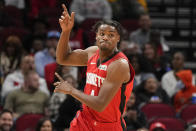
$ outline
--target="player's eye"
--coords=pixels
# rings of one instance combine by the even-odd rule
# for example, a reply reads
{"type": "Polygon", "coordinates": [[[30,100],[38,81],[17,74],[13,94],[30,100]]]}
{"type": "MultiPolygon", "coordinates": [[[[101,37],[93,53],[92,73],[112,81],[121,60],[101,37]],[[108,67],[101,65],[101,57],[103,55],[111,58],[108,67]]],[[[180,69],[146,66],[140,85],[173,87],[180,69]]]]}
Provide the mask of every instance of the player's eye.
{"type": "Polygon", "coordinates": [[[114,34],[109,34],[110,39],[112,37],[114,37],[114,34]]]}
{"type": "Polygon", "coordinates": [[[101,36],[104,36],[104,33],[100,33],[101,36]]]}

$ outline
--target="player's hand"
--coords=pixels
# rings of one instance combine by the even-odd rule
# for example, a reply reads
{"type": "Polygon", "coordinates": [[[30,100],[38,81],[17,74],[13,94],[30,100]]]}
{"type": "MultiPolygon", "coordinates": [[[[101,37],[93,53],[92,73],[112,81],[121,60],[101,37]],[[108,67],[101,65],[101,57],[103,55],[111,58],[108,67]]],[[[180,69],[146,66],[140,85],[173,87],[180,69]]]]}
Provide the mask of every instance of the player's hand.
{"type": "Polygon", "coordinates": [[[59,81],[54,83],[55,88],[54,92],[56,92],[66,94],[71,94],[73,89],[74,89],[74,87],[66,81],[64,81],[62,77],[57,73],[55,71],[55,74],[59,81]]]}
{"type": "Polygon", "coordinates": [[[74,19],[75,13],[73,12],[71,13],[71,17],[69,14],[65,5],[63,4],[62,3],[63,11],[61,17],[60,16],[59,21],[62,31],[64,31],[62,32],[71,31],[72,28],[74,24],[74,19]]]}

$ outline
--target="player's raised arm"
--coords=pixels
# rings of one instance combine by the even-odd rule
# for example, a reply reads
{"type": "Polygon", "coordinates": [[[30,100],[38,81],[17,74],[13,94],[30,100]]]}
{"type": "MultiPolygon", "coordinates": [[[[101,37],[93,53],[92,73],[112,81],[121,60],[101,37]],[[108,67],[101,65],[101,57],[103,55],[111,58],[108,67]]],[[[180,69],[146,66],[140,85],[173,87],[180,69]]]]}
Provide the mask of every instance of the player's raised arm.
{"type": "Polygon", "coordinates": [[[82,66],[86,66],[87,64],[88,59],[97,49],[97,47],[92,47],[88,48],[85,50],[78,49],[78,50],[71,51],[71,49],[68,43],[69,43],[69,41],[70,33],[74,25],[74,19],[75,13],[73,12],[71,13],[71,17],[69,14],[67,10],[67,9],[63,3],[62,8],[63,6],[63,12],[60,18],[59,19],[60,26],[62,30],[60,38],[58,42],[57,48],[56,51],[56,59],[58,64],[65,65],[82,66]]]}

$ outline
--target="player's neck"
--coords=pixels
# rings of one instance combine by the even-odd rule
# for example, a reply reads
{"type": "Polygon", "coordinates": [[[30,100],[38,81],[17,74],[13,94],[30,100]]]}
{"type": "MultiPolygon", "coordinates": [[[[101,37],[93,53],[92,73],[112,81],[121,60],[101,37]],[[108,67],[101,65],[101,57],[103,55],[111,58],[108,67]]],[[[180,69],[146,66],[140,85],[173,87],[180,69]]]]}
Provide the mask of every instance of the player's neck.
{"type": "Polygon", "coordinates": [[[117,52],[118,52],[118,50],[116,47],[114,50],[110,51],[101,51],[100,49],[99,56],[100,62],[101,62],[107,59],[117,52]]]}

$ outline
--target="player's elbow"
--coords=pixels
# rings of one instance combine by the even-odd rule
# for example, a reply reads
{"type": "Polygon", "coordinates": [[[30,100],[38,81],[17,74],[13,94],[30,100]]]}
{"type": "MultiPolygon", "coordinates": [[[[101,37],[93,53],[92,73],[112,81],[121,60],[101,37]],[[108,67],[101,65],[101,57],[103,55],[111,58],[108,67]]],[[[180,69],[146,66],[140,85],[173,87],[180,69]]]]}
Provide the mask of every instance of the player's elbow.
{"type": "Polygon", "coordinates": [[[68,64],[65,58],[57,57],[56,56],[56,60],[57,64],[62,65],[67,65],[68,64]]]}
{"type": "Polygon", "coordinates": [[[56,57],[56,61],[58,65],[59,63],[61,65],[63,62],[63,60],[58,57],[56,57]]]}
{"type": "Polygon", "coordinates": [[[56,53],[56,62],[61,65],[65,65],[69,64],[69,62],[68,58],[69,54],[62,54],[56,53]]]}

